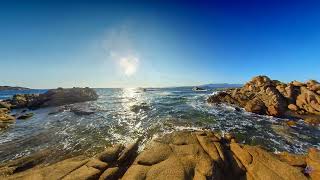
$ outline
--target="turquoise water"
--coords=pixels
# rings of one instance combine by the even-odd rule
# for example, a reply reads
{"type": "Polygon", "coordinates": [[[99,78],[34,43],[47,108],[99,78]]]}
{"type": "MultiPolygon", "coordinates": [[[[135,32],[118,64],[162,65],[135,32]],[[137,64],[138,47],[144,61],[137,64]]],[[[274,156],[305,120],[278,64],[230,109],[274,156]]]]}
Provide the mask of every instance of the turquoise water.
{"type": "MultiPolygon", "coordinates": [[[[0,131],[0,162],[25,156],[41,150],[47,149],[53,152],[48,157],[48,161],[61,159],[78,154],[86,154],[90,155],[102,150],[105,146],[115,143],[129,143],[140,137],[146,142],[159,134],[182,129],[211,129],[223,133],[230,132],[234,133],[240,142],[249,144],[260,145],[269,150],[274,152],[287,150],[291,152],[302,153],[309,147],[320,147],[320,132],[319,127],[314,127],[304,124],[303,120],[299,120],[296,127],[289,127],[284,124],[288,120],[249,113],[242,110],[238,111],[233,107],[223,105],[217,106],[208,104],[206,100],[215,90],[204,92],[193,92],[191,86],[181,88],[172,88],[150,89],[146,91],[139,89],[96,89],[100,99],[96,101],[75,104],[65,107],[44,108],[33,111],[35,115],[29,120],[18,120],[6,129],[0,131]],[[77,115],[70,111],[70,107],[86,111],[95,112],[89,115],[77,115]]],[[[9,97],[13,94],[1,93],[0,97],[9,97]]],[[[12,113],[18,113],[23,110],[17,110],[12,113]]]]}

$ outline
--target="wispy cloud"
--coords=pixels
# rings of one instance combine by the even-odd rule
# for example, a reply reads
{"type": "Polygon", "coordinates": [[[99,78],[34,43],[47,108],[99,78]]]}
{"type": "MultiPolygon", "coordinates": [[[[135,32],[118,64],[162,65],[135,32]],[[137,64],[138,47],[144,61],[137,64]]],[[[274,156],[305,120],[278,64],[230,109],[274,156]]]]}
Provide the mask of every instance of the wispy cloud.
{"type": "Polygon", "coordinates": [[[119,66],[122,73],[127,76],[131,76],[135,74],[137,72],[139,65],[140,60],[138,54],[137,50],[134,48],[134,44],[132,38],[129,36],[131,35],[129,29],[130,29],[128,24],[118,27],[114,28],[108,31],[107,34],[104,44],[106,50],[110,58],[112,58],[119,66]]]}

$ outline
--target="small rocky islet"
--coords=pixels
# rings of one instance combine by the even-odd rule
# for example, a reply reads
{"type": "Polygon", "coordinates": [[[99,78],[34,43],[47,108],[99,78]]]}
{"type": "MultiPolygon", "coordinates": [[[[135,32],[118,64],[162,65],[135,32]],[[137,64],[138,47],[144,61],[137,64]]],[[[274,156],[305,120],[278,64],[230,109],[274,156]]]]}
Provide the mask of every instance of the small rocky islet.
{"type": "MultiPolygon", "coordinates": [[[[6,127],[5,124],[14,122],[17,119],[27,119],[33,116],[32,112],[27,111],[30,110],[47,107],[57,106],[61,106],[76,103],[88,101],[97,100],[98,96],[96,92],[92,89],[88,88],[72,88],[68,89],[58,88],[56,89],[52,89],[42,94],[18,94],[14,95],[11,99],[3,100],[5,101],[0,101],[0,125],[2,124],[3,127],[6,127]],[[10,114],[12,109],[25,109],[19,114],[10,114]]],[[[76,114],[82,112],[78,110],[74,110],[76,114]]]]}
{"type": "MultiPolygon", "coordinates": [[[[50,151],[40,151],[32,155],[7,162],[0,165],[0,179],[320,179],[320,153],[318,149],[312,148],[304,155],[282,152],[277,154],[269,152],[258,146],[253,146],[237,143],[235,138],[230,134],[222,134],[207,130],[187,131],[183,130],[161,135],[153,139],[146,144],[139,139],[134,143],[127,145],[116,144],[110,147],[92,157],[88,157],[83,155],[65,159],[65,160],[48,164],[44,161],[50,151]]],[[[287,84],[276,81],[264,76],[257,76],[240,88],[224,90],[208,98],[208,103],[217,104],[224,103],[243,108],[247,111],[259,114],[292,119],[292,124],[299,119],[303,119],[307,124],[319,126],[320,104],[320,84],[313,80],[303,83],[295,81],[287,84]]],[[[10,116],[10,109],[21,108],[35,109],[45,107],[66,105],[74,103],[95,100],[99,97],[91,88],[79,88],[65,89],[59,88],[42,94],[22,95],[16,95],[11,99],[0,102],[0,121],[14,121],[18,117],[10,116]]],[[[33,114],[26,112],[23,117],[27,118],[33,114]]]]}

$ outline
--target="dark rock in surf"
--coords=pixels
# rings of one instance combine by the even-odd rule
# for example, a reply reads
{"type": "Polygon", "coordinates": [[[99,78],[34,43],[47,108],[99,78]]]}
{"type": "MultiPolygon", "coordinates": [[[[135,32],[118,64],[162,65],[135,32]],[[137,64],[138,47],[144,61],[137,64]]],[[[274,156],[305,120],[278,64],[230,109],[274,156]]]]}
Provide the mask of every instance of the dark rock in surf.
{"type": "Polygon", "coordinates": [[[132,111],[136,113],[139,113],[141,111],[146,111],[150,110],[150,107],[146,104],[148,103],[142,103],[140,104],[131,106],[130,109],[132,111]]]}
{"type": "Polygon", "coordinates": [[[35,114],[31,112],[28,113],[26,113],[21,115],[16,118],[21,120],[22,119],[29,119],[30,118],[35,114]]]}
{"type": "Polygon", "coordinates": [[[193,87],[192,90],[195,91],[205,91],[206,89],[199,87],[193,87]]]}
{"type": "Polygon", "coordinates": [[[81,116],[84,115],[90,115],[95,113],[95,111],[88,109],[75,108],[71,108],[70,111],[77,115],[81,116]]]}

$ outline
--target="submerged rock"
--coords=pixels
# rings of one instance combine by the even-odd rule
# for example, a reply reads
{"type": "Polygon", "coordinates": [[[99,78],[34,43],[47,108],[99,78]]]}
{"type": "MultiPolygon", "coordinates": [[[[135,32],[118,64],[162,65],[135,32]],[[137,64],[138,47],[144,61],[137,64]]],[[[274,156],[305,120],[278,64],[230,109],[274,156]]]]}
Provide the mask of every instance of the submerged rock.
{"type": "Polygon", "coordinates": [[[139,113],[141,110],[146,111],[150,110],[150,106],[148,105],[146,104],[148,103],[140,103],[142,104],[132,105],[130,108],[130,109],[132,112],[139,113]]]}
{"type": "Polygon", "coordinates": [[[71,108],[70,111],[77,115],[81,116],[84,115],[90,115],[95,113],[96,112],[90,109],[77,108],[73,107],[75,108],[71,108]]]}
{"type": "Polygon", "coordinates": [[[21,115],[16,118],[18,119],[26,119],[30,118],[35,114],[31,112],[27,113],[21,115]]]}

